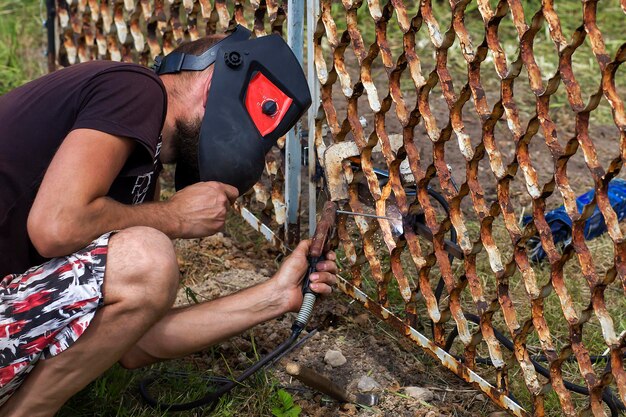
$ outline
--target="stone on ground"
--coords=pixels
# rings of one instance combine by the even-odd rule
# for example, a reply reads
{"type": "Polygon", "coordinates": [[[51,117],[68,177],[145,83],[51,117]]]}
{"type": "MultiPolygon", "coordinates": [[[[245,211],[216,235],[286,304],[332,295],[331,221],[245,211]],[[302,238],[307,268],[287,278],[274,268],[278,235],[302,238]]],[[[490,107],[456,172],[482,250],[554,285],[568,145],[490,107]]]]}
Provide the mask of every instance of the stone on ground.
{"type": "Polygon", "coordinates": [[[381,389],[382,388],[380,384],[372,378],[366,375],[363,375],[360,379],[358,383],[357,387],[360,392],[369,392],[381,389]]]}
{"type": "Polygon", "coordinates": [[[413,386],[408,386],[404,388],[405,394],[411,397],[421,401],[426,401],[426,402],[434,400],[434,393],[430,390],[426,388],[419,387],[413,386]]]}
{"type": "Polygon", "coordinates": [[[328,350],[325,355],[324,360],[326,363],[333,367],[337,367],[342,365],[346,363],[348,361],[347,360],[340,350],[328,350]]]}

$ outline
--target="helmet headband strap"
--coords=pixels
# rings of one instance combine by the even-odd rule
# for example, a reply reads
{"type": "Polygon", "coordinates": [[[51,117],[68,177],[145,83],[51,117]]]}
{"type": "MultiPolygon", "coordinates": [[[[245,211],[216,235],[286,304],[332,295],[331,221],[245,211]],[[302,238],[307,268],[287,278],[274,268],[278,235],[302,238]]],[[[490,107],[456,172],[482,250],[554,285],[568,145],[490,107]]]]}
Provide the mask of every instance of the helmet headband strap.
{"type": "Polygon", "coordinates": [[[221,40],[199,56],[179,52],[171,53],[164,57],[160,56],[156,57],[153,69],[159,75],[177,73],[181,71],[202,71],[215,62],[219,48],[223,47],[235,42],[245,41],[250,38],[251,32],[241,25],[237,25],[234,31],[225,38],[221,40]]]}

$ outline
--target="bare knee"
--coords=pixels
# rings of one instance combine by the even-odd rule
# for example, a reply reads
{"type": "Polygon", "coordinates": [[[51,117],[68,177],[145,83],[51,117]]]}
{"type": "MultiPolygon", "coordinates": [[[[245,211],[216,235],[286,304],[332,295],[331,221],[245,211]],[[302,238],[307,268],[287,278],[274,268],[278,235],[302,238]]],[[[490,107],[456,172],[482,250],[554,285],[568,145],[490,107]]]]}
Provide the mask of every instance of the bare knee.
{"type": "Polygon", "coordinates": [[[155,363],[160,361],[160,359],[154,357],[141,349],[137,346],[133,346],[130,350],[124,353],[122,357],[118,360],[118,364],[125,369],[132,370],[141,368],[149,364],[155,363]]]}
{"type": "Polygon", "coordinates": [[[147,227],[132,227],[119,232],[112,236],[109,245],[104,284],[105,303],[124,301],[144,310],[151,310],[158,315],[162,314],[170,308],[174,300],[179,281],[179,272],[176,257],[172,243],[166,235],[155,229],[147,227]]]}

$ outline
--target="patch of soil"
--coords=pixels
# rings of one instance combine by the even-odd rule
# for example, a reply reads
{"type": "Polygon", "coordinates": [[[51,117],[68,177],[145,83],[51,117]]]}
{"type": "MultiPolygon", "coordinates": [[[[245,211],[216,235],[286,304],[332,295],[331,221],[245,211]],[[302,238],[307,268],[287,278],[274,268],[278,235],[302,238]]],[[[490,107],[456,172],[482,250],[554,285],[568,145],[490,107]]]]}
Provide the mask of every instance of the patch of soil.
{"type": "MultiPolygon", "coordinates": [[[[311,327],[320,329],[302,345],[295,349],[274,365],[275,375],[283,389],[289,391],[302,410],[301,416],[464,416],[485,415],[497,409],[484,396],[449,372],[412,344],[347,297],[337,292],[331,296],[318,301],[311,327]],[[314,370],[355,394],[359,391],[357,386],[360,379],[367,375],[381,385],[375,392],[381,397],[379,403],[371,407],[360,407],[349,404],[341,404],[300,383],[285,373],[284,366],[289,360],[314,370]],[[418,400],[405,394],[404,388],[410,386],[428,388],[434,397],[427,401],[418,400]],[[329,349],[340,351],[347,361],[343,365],[333,367],[323,360],[329,349]]],[[[253,250],[249,243],[219,234],[210,238],[177,242],[179,261],[184,279],[177,301],[179,305],[191,302],[191,290],[198,301],[219,297],[266,280],[274,273],[277,267],[276,252],[268,245],[262,244],[253,250]]],[[[288,338],[294,317],[290,315],[260,325],[221,344],[217,349],[229,365],[241,369],[250,365],[255,351],[263,356],[288,338]]],[[[214,363],[209,365],[216,372],[223,372],[222,365],[214,363]]]]}

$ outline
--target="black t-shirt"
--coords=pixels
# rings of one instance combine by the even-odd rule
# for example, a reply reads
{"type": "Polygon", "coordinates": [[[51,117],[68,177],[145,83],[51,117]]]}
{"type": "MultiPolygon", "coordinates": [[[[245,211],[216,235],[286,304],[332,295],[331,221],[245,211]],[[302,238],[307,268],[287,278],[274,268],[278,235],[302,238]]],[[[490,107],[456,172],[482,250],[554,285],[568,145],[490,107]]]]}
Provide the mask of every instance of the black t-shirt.
{"type": "Polygon", "coordinates": [[[110,188],[108,195],[118,201],[127,204],[138,204],[152,197],[161,167],[158,157],[161,145],[160,134],[164,121],[167,104],[166,92],[158,76],[148,69],[138,65],[105,61],[93,61],[69,67],[47,75],[18,88],[0,97],[0,278],[9,273],[22,273],[30,267],[42,263],[45,259],[38,254],[29,239],[26,224],[29,212],[46,170],[59,146],[70,131],[83,127],[137,140],[138,144],[110,188]]]}

